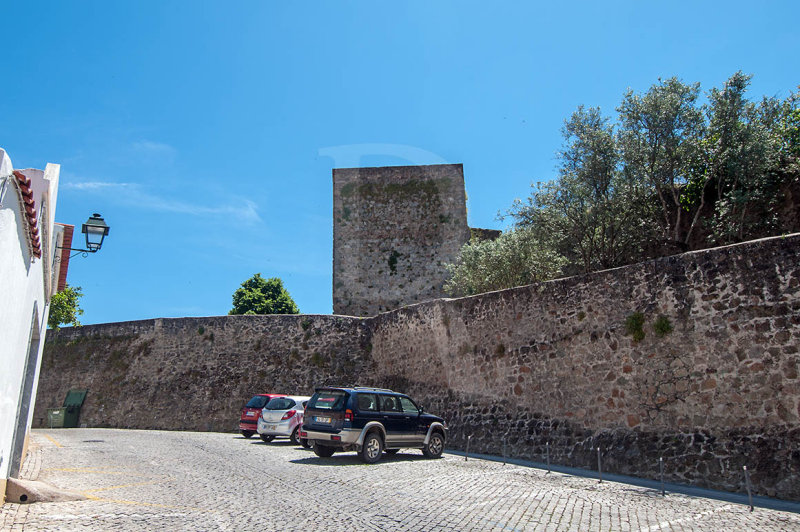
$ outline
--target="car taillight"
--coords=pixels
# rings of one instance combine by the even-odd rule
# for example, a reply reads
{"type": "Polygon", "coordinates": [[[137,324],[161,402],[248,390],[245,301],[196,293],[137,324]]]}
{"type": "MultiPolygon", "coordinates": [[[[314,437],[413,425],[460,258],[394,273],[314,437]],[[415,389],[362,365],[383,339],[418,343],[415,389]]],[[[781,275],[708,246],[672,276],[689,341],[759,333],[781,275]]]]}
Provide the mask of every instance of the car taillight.
{"type": "Polygon", "coordinates": [[[306,433],[308,432],[302,431],[301,430],[299,434],[301,438],[307,438],[308,434],[306,433]]]}
{"type": "Polygon", "coordinates": [[[289,410],[282,416],[281,420],[285,420],[289,419],[295,415],[297,411],[295,410],[289,410]]]}
{"type": "Polygon", "coordinates": [[[348,409],[345,412],[344,416],[344,420],[352,422],[353,420],[353,414],[352,410],[348,409]]]}

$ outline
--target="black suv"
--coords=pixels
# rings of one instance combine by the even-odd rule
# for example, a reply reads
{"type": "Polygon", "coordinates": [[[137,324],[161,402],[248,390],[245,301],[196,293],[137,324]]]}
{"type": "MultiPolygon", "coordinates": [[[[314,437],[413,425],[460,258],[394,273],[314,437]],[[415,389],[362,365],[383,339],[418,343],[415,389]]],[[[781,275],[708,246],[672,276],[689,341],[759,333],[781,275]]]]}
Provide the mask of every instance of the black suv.
{"type": "Polygon", "coordinates": [[[402,448],[420,448],[427,458],[440,458],[443,452],[447,428],[443,418],[426,413],[407,396],[387,389],[357,387],[353,388],[331,387],[316,388],[306,407],[300,437],[308,440],[318,457],[329,457],[338,451],[356,451],[365,463],[374,463],[380,460],[383,450],[392,455],[402,448]]]}

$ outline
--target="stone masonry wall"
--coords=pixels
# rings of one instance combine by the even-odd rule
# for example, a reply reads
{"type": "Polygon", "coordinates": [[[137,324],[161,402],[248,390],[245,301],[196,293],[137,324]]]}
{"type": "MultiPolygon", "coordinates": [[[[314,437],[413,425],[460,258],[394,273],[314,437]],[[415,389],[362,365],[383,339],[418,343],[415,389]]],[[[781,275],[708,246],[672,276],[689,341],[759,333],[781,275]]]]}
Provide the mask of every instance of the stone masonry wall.
{"type": "Polygon", "coordinates": [[[89,326],[48,334],[34,422],[44,418],[45,407],[60,405],[69,387],[90,388],[81,421],[91,426],[209,430],[234,430],[241,404],[254,393],[270,390],[306,393],[322,382],[384,386],[408,393],[430,411],[444,416],[450,427],[448,448],[464,449],[469,435],[471,451],[501,455],[505,441],[510,455],[544,462],[545,443],[550,443],[551,462],[595,469],[598,445],[602,451],[605,471],[657,478],[659,457],[664,456],[666,480],[742,492],[742,465],[748,465],[757,493],[800,501],[800,238],[799,234],[659,259],[637,265],[461,299],[430,301],[365,319],[330,316],[238,316],[160,320],[89,326]]]}
{"type": "Polygon", "coordinates": [[[370,316],[406,305],[443,296],[443,284],[446,279],[444,264],[454,261],[461,246],[469,240],[470,232],[467,226],[463,169],[461,164],[443,165],[341,169],[333,169],[334,207],[333,309],[336,315],[370,316]]]}
{"type": "Polygon", "coordinates": [[[638,265],[472,297],[421,304],[378,316],[372,325],[372,352],[378,372],[374,382],[399,388],[417,397],[432,411],[442,413],[451,426],[449,446],[463,449],[470,435],[472,451],[501,455],[505,440],[512,455],[544,462],[547,442],[553,462],[596,469],[598,445],[603,453],[605,470],[657,479],[659,457],[663,455],[670,480],[735,491],[743,490],[742,466],[747,464],[760,493],[800,500],[800,381],[798,375],[800,336],[800,234],[659,259],[638,265]],[[631,333],[637,316],[643,318],[642,337],[638,342],[631,333]]]}
{"type": "Polygon", "coordinates": [[[311,395],[315,386],[327,382],[353,384],[352,378],[368,368],[370,359],[366,347],[369,332],[363,319],[335,316],[239,316],[163,319],[116,323],[48,331],[34,416],[33,426],[47,426],[47,408],[61,406],[69,388],[89,389],[79,422],[95,427],[221,431],[237,430],[241,406],[255,394],[272,392],[311,395]]]}

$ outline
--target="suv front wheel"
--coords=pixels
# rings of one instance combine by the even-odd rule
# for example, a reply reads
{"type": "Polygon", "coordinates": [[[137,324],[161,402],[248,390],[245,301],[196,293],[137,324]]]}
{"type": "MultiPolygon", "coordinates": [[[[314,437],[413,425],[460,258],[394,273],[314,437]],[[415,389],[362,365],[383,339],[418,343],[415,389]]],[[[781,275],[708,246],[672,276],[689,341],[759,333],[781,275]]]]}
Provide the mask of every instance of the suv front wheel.
{"type": "Polygon", "coordinates": [[[438,432],[434,432],[430,437],[429,441],[423,448],[423,454],[428,458],[440,458],[442,455],[444,447],[444,440],[442,435],[438,432]]]}
{"type": "Polygon", "coordinates": [[[374,463],[380,460],[383,449],[383,444],[380,437],[377,433],[373,432],[368,434],[365,438],[359,455],[362,461],[366,463],[374,463]]]}

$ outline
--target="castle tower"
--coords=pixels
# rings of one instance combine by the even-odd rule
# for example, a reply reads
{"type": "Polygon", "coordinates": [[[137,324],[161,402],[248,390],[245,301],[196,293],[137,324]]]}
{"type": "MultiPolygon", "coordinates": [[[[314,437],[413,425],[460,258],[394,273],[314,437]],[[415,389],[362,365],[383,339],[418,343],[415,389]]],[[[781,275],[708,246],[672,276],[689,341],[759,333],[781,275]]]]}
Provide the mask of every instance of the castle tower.
{"type": "Polygon", "coordinates": [[[421,301],[444,296],[443,285],[448,276],[443,265],[454,261],[461,247],[471,238],[466,216],[466,199],[462,164],[333,169],[334,208],[333,273],[333,313],[342,315],[369,316],[421,301]]]}

